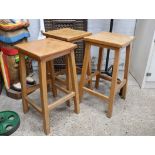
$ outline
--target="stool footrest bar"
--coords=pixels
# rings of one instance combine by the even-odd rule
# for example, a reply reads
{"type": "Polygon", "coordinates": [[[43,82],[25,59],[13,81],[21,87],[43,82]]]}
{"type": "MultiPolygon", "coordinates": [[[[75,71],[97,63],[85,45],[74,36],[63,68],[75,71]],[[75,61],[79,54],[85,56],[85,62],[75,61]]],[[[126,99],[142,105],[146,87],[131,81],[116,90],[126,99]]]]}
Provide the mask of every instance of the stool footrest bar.
{"type": "Polygon", "coordinates": [[[42,109],[36,105],[34,101],[31,99],[27,97],[24,99],[35,109],[41,114],[42,114],[42,109]]]}
{"type": "Polygon", "coordinates": [[[90,94],[100,98],[104,100],[109,101],[109,97],[97,92],[85,87],[83,87],[83,90],[88,92],[90,94]]]}
{"type": "Polygon", "coordinates": [[[54,102],[52,102],[49,106],[48,104],[48,109],[51,110],[58,106],[62,104],[68,100],[75,96],[75,92],[73,92],[69,93],[69,94],[54,102]]]}
{"type": "MultiPolygon", "coordinates": [[[[100,74],[99,77],[103,79],[111,82],[112,81],[112,77],[105,74],[100,74]]],[[[122,82],[119,80],[117,80],[117,83],[120,84],[122,82]]]]}
{"type": "Polygon", "coordinates": [[[34,91],[40,88],[40,86],[41,85],[37,84],[36,85],[28,87],[27,88],[27,92],[25,93],[29,94],[34,91]]]}
{"type": "Polygon", "coordinates": [[[116,92],[118,92],[126,83],[126,79],[125,79],[119,84],[117,84],[116,92]]]}
{"type": "Polygon", "coordinates": [[[71,92],[69,91],[63,87],[59,86],[60,85],[55,84],[56,87],[63,92],[68,94],[69,93],[71,92]]]}
{"type": "Polygon", "coordinates": [[[84,83],[87,83],[89,81],[95,76],[99,74],[99,71],[96,71],[90,75],[85,81],[87,81],[84,83]]]}
{"type": "Polygon", "coordinates": [[[61,69],[60,71],[56,72],[54,76],[56,76],[66,74],[66,69],[61,69]]]}
{"type": "Polygon", "coordinates": [[[55,81],[60,83],[64,85],[66,85],[66,81],[61,79],[57,77],[55,77],[55,81]]]}

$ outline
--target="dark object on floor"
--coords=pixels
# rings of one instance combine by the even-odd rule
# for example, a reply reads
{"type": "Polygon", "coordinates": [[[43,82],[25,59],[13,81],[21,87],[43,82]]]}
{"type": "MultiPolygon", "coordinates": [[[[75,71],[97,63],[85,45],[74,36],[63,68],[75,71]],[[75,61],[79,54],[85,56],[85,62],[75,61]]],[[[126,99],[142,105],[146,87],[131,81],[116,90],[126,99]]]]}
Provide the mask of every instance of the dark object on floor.
{"type": "MultiPolygon", "coordinates": [[[[8,97],[15,99],[21,99],[22,98],[21,91],[16,91],[12,89],[6,89],[6,93],[8,97]]],[[[36,85],[36,81],[35,80],[34,85],[29,85],[31,84],[26,85],[29,87],[34,86],[36,85]]],[[[30,94],[29,92],[28,94],[30,94]]],[[[35,91],[35,90],[34,89],[34,91],[35,91]]],[[[32,90],[32,92],[33,92],[33,91],[32,90]]]]}
{"type": "Polygon", "coordinates": [[[21,93],[21,92],[16,91],[12,89],[6,89],[6,93],[8,97],[15,99],[21,99],[22,98],[21,93]]]}
{"type": "Polygon", "coordinates": [[[10,111],[3,111],[1,112],[0,113],[0,136],[8,136],[15,132],[18,128],[20,124],[20,120],[19,116],[16,112],[10,111]]]}

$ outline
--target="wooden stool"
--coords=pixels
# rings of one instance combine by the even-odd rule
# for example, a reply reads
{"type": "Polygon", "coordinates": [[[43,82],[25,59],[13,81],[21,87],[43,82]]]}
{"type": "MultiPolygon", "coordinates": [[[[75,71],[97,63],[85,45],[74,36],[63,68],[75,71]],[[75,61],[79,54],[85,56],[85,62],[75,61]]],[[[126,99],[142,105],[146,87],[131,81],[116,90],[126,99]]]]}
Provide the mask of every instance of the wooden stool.
{"type": "MultiPolygon", "coordinates": [[[[42,33],[48,38],[53,38],[58,39],[60,40],[69,42],[74,43],[80,41],[81,41],[85,38],[84,37],[91,35],[91,33],[89,32],[78,30],[73,29],[69,28],[64,28],[56,30],[55,30],[44,32],[42,33]]],[[[56,75],[62,74],[65,73],[65,70],[62,71],[57,73],[56,75]]],[[[77,69],[79,69],[78,66],[77,69]]]]}
{"type": "MultiPolygon", "coordinates": [[[[30,105],[34,108],[43,116],[43,120],[44,130],[45,134],[50,134],[49,111],[52,110],[59,105],[63,104],[63,103],[72,98],[74,98],[74,112],[78,114],[80,110],[79,103],[79,99],[78,88],[76,70],[74,52],[74,50],[77,46],[74,44],[54,39],[49,38],[47,39],[41,40],[20,44],[16,44],[18,45],[14,46],[20,50],[19,56],[20,54],[20,75],[22,87],[22,95],[23,109],[24,113],[28,112],[29,108],[29,104],[30,105]],[[70,71],[71,76],[72,90],[67,90],[63,87],[61,87],[57,85],[55,85],[54,80],[54,74],[51,78],[50,82],[59,89],[67,94],[67,95],[52,103],[53,104],[48,104],[47,95],[47,81],[46,68],[46,64],[48,64],[52,71],[51,75],[53,74],[53,70],[52,70],[53,64],[51,64],[51,60],[61,56],[66,56],[68,62],[71,67],[70,66],[71,73],[70,71]],[[38,61],[39,65],[39,78],[40,84],[30,88],[26,88],[26,76],[25,65],[25,61],[24,56],[26,55],[38,61]],[[28,93],[38,88],[40,88],[41,105],[42,107],[37,106],[33,100],[32,100],[28,97],[28,93]]],[[[52,90],[53,93],[56,93],[55,90],[52,90]]]]}
{"type": "Polygon", "coordinates": [[[80,82],[80,89],[79,93],[80,95],[80,99],[82,99],[83,93],[83,91],[86,91],[92,95],[94,95],[108,102],[108,111],[107,116],[110,118],[112,115],[113,105],[116,92],[120,90],[120,94],[125,100],[126,95],[129,67],[129,62],[131,46],[130,44],[134,37],[114,33],[106,32],[103,32],[90,36],[84,38],[86,44],[85,47],[85,53],[82,71],[82,74],[80,82]],[[106,75],[102,75],[101,72],[103,49],[105,48],[113,49],[115,54],[114,59],[113,72],[112,77],[106,75]],[[84,86],[87,82],[91,80],[93,76],[96,76],[96,80],[95,87],[98,88],[100,78],[102,78],[106,80],[111,81],[110,94],[109,96],[104,95],[95,91],[84,86]],[[91,45],[93,45],[99,47],[99,53],[97,69],[94,73],[89,76],[86,77],[87,70],[89,70],[90,62],[90,51],[91,45]],[[126,47],[126,55],[125,64],[124,77],[122,81],[118,80],[117,81],[118,76],[119,62],[120,53],[120,49],[124,47],[126,47]]]}
{"type": "MultiPolygon", "coordinates": [[[[80,41],[84,39],[84,37],[91,35],[91,33],[89,32],[79,30],[75,30],[70,28],[61,28],[63,29],[54,30],[42,33],[48,38],[53,38],[73,43],[80,41]]],[[[70,81],[69,83],[71,77],[69,73],[66,78],[66,81],[63,80],[58,77],[58,75],[65,74],[67,69],[70,74],[70,67],[71,66],[67,65],[65,70],[62,70],[56,73],[55,76],[56,74],[55,80],[63,85],[66,85],[67,89],[71,89],[71,88],[70,81]]],[[[70,105],[69,100],[67,104],[68,106],[70,105]]],[[[90,75],[90,73],[88,70],[87,74],[90,75]]],[[[91,81],[89,81],[90,87],[91,85],[91,81]]],[[[77,67],[78,70],[82,69],[78,67],[77,67]]],[[[68,64],[67,61],[66,64],[68,64]]]]}

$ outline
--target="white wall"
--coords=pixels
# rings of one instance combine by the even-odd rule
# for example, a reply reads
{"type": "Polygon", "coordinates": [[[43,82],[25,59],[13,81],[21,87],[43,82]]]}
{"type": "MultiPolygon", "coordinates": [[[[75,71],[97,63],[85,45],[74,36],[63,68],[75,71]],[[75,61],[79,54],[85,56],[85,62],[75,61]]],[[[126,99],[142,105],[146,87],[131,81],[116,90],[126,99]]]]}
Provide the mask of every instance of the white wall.
{"type": "Polygon", "coordinates": [[[40,20],[38,19],[29,19],[30,25],[28,29],[30,33],[30,36],[28,40],[30,41],[35,40],[39,39],[38,38],[40,27],[40,20]]]}
{"type": "MultiPolygon", "coordinates": [[[[28,28],[28,29],[30,33],[30,38],[29,36],[28,41],[37,40],[38,40],[38,38],[40,30],[40,20],[38,19],[29,19],[30,25],[28,28]]],[[[32,61],[33,70],[37,70],[38,69],[38,65],[37,61],[32,61]]]]}

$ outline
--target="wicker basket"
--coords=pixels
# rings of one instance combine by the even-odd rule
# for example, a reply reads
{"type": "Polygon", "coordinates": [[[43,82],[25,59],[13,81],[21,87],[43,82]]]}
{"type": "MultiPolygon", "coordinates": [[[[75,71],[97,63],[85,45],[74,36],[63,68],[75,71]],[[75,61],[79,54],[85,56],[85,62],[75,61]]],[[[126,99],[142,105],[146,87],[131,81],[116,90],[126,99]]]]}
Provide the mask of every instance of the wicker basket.
{"type": "MultiPolygon", "coordinates": [[[[87,31],[87,20],[85,19],[44,19],[45,31],[53,30],[63,28],[72,28],[74,29],[87,31]]],[[[84,42],[82,41],[78,41],[80,42],[77,42],[78,47],[75,52],[75,55],[76,63],[78,67],[82,67],[83,59],[84,55],[83,51],[84,53],[84,42]]],[[[54,63],[55,67],[55,70],[58,71],[65,68],[64,57],[59,58],[55,59],[54,63]]]]}

